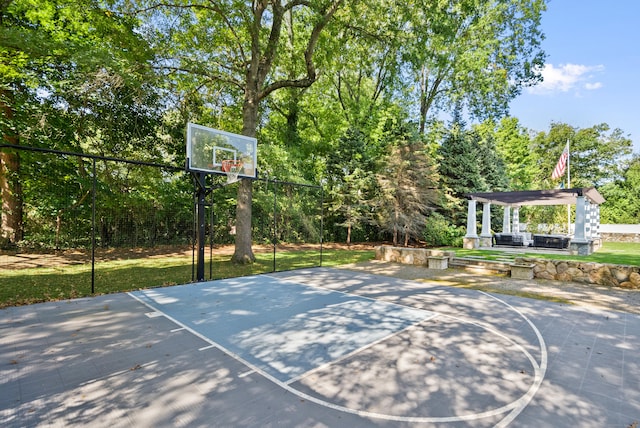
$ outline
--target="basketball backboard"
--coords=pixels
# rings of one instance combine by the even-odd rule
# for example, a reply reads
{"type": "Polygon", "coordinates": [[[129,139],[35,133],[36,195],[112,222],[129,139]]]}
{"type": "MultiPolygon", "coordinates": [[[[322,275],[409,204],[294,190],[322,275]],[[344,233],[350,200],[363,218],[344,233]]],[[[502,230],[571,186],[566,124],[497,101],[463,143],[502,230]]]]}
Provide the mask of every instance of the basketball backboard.
{"type": "Polygon", "coordinates": [[[191,123],[187,123],[187,132],[186,148],[187,158],[187,170],[221,174],[227,174],[230,164],[237,166],[238,177],[246,177],[255,178],[257,174],[257,139],[214,129],[191,123]]]}

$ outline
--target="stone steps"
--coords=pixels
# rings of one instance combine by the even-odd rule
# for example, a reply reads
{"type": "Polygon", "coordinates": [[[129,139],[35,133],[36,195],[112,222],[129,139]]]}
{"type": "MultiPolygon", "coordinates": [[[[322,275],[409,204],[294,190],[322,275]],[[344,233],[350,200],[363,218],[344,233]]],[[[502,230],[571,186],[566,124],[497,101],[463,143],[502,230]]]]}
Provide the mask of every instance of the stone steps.
{"type": "Polygon", "coordinates": [[[512,261],[497,261],[466,257],[453,257],[449,264],[450,267],[459,268],[478,273],[488,273],[508,275],[510,274],[512,261]]]}

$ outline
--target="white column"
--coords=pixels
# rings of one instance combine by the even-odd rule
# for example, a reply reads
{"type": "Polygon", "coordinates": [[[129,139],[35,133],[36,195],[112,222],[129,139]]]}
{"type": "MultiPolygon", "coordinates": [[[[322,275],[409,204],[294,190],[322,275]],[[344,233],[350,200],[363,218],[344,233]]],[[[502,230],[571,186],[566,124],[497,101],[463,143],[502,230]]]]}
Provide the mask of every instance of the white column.
{"type": "Polygon", "coordinates": [[[573,241],[578,242],[587,242],[586,237],[586,211],[585,196],[578,196],[576,200],[575,228],[573,241]]]}
{"type": "Polygon", "coordinates": [[[467,232],[465,236],[467,238],[478,238],[476,227],[476,200],[468,199],[468,209],[467,228],[467,232]]]}
{"type": "Polygon", "coordinates": [[[503,225],[502,230],[503,233],[511,233],[511,220],[510,216],[511,216],[510,210],[510,206],[506,205],[505,207],[504,205],[503,221],[503,225]]]}
{"type": "Polygon", "coordinates": [[[589,200],[585,198],[585,239],[590,240],[592,236],[592,206],[589,200]]]}
{"type": "Polygon", "coordinates": [[[598,205],[594,203],[590,203],[590,238],[596,238],[597,236],[597,213],[598,205]]]}
{"type": "Polygon", "coordinates": [[[513,213],[512,232],[513,234],[518,235],[520,231],[519,230],[519,206],[515,206],[513,209],[513,213]]]}
{"type": "Polygon", "coordinates": [[[483,205],[482,226],[481,237],[487,238],[491,238],[491,203],[485,202],[483,205]]]}

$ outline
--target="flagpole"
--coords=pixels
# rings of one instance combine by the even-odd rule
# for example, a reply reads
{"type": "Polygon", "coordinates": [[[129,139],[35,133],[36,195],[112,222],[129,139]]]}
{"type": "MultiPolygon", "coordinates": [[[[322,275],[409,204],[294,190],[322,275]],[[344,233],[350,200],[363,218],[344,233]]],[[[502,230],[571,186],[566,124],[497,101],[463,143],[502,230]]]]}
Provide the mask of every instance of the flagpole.
{"type": "MultiPolygon", "coordinates": [[[[567,189],[571,189],[570,176],[570,146],[569,139],[567,139],[567,146],[566,144],[567,150],[567,189]]],[[[568,218],[567,225],[567,231],[568,229],[567,235],[571,235],[570,225],[571,223],[571,206],[569,203],[567,206],[567,220],[568,218]]]]}

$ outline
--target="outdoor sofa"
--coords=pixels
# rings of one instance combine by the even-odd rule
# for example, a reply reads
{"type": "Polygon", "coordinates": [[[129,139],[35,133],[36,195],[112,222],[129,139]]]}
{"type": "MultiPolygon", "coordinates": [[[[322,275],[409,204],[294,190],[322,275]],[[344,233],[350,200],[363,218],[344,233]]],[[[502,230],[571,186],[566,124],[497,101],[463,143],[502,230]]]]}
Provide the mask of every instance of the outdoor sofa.
{"type": "Polygon", "coordinates": [[[493,246],[499,246],[501,245],[506,246],[523,246],[524,244],[523,236],[519,234],[505,233],[495,233],[493,236],[493,246]]]}
{"type": "Polygon", "coordinates": [[[570,239],[568,236],[560,235],[549,235],[533,234],[533,247],[545,248],[558,249],[565,249],[569,247],[570,239]]]}

